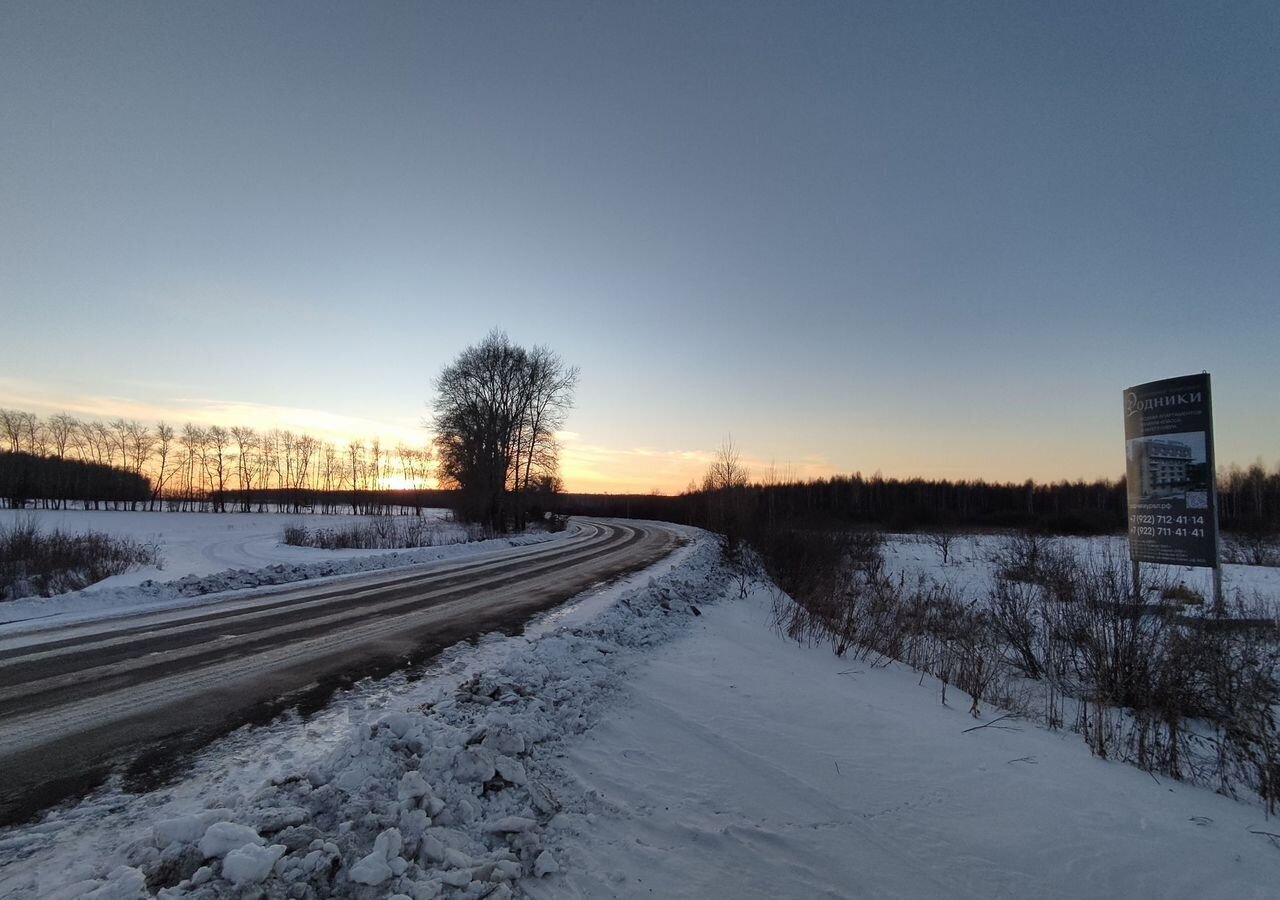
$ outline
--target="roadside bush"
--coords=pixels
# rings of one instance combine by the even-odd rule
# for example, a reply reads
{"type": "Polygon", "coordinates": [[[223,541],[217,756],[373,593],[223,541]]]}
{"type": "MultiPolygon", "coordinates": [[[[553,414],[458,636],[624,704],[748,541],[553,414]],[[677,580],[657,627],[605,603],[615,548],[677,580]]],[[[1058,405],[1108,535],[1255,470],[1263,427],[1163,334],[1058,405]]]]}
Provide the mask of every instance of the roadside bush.
{"type": "Polygon", "coordinates": [[[109,577],[140,567],[161,564],[158,545],[96,532],[70,534],[59,531],[41,532],[35,518],[18,521],[7,527],[0,526],[0,600],[10,600],[25,596],[49,596],[81,589],[109,577]]]}
{"type": "Polygon", "coordinates": [[[1253,522],[1240,530],[1226,534],[1222,543],[1223,557],[1227,563],[1258,566],[1280,566],[1280,535],[1269,523],[1253,522]]]}
{"type": "Polygon", "coordinates": [[[485,539],[492,536],[482,525],[471,523],[466,524],[444,523],[417,517],[370,516],[361,520],[334,527],[310,529],[301,523],[294,523],[284,529],[283,537],[286,544],[328,550],[345,550],[350,549],[373,550],[404,549],[448,545],[485,539]]]}
{"type": "Polygon", "coordinates": [[[1057,540],[1032,532],[1023,532],[1007,539],[993,551],[989,558],[1000,580],[1038,585],[1051,591],[1057,600],[1068,601],[1074,599],[1076,561],[1072,553],[1057,540]]]}
{"type": "Polygon", "coordinates": [[[1205,597],[1199,592],[1182,583],[1178,583],[1165,588],[1160,592],[1160,596],[1163,601],[1185,605],[1202,605],[1205,597]]]}

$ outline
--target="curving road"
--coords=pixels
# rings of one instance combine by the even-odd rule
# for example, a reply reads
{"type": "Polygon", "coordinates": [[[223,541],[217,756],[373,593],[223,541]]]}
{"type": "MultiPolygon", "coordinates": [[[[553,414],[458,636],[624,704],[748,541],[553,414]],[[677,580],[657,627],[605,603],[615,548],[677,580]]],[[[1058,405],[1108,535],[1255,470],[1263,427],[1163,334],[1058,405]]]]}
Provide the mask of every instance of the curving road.
{"type": "Polygon", "coordinates": [[[670,552],[680,540],[671,530],[656,525],[575,519],[571,537],[465,562],[445,562],[389,573],[365,574],[192,609],[135,615],[95,624],[55,628],[0,640],[0,825],[18,821],[57,801],[87,790],[119,766],[143,782],[186,752],[246,722],[262,721],[289,707],[315,708],[342,684],[423,661],[457,641],[494,630],[519,628],[532,614],[558,604],[598,582],[645,567],[670,552]]]}

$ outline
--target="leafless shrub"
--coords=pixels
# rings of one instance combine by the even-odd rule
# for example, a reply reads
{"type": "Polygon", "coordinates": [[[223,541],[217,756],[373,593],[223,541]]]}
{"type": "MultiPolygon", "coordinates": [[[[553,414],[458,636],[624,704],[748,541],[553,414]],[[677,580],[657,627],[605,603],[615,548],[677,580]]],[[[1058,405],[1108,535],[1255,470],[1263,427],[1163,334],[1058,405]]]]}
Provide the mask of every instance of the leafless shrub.
{"type": "Polygon", "coordinates": [[[1268,527],[1257,527],[1225,534],[1222,544],[1223,560],[1229,563],[1258,566],[1280,566],[1280,535],[1268,527]]]}
{"type": "Polygon", "coordinates": [[[921,540],[926,544],[937,550],[944,566],[949,564],[952,550],[958,537],[957,531],[946,528],[939,528],[921,534],[921,540]]]}
{"type": "Polygon", "coordinates": [[[1160,592],[1160,600],[1185,605],[1203,605],[1205,596],[1181,582],[1164,588],[1160,592]]]}
{"type": "Polygon", "coordinates": [[[990,608],[993,626],[996,636],[1005,649],[1004,658],[1028,678],[1039,679],[1043,672],[1042,660],[1044,653],[1042,638],[1044,631],[1043,594],[1039,588],[1028,583],[1000,579],[991,596],[990,608]]]}
{"type": "Polygon", "coordinates": [[[42,532],[33,517],[0,528],[0,600],[9,600],[24,596],[48,596],[81,589],[109,577],[143,566],[160,564],[159,548],[156,544],[95,532],[68,534],[60,531],[42,532]]]}
{"type": "Polygon", "coordinates": [[[1003,580],[1039,585],[1050,590],[1058,600],[1067,601],[1074,599],[1074,578],[1077,561],[1072,553],[1057,540],[1029,532],[1024,532],[1007,539],[992,552],[989,561],[996,567],[997,577],[1003,580]]]}
{"type": "Polygon", "coordinates": [[[419,517],[371,516],[361,520],[333,527],[310,528],[300,523],[289,524],[284,530],[283,536],[285,544],[328,550],[360,549],[365,550],[403,549],[436,546],[482,540],[492,536],[491,532],[482,525],[475,523],[460,525],[435,522],[419,517]]]}

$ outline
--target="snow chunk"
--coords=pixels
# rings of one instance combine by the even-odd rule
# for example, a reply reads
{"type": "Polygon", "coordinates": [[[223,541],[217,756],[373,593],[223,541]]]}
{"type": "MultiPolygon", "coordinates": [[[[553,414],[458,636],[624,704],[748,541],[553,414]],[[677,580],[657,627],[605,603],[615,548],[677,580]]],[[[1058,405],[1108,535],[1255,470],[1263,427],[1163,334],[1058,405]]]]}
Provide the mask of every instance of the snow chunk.
{"type": "Polygon", "coordinates": [[[474,862],[471,857],[459,850],[452,848],[444,850],[443,857],[443,862],[448,865],[455,868],[470,868],[474,862]]]}
{"type": "Polygon", "coordinates": [[[460,888],[465,887],[471,883],[472,877],[470,871],[463,869],[453,869],[441,874],[440,878],[446,884],[451,886],[460,888]]]}
{"type": "Polygon", "coordinates": [[[145,890],[145,876],[139,869],[126,866],[119,866],[110,873],[106,882],[83,896],[87,900],[136,900],[145,890]]]}
{"type": "Polygon", "coordinates": [[[274,865],[286,851],[285,846],[277,844],[266,847],[251,844],[247,844],[227,853],[223,863],[222,877],[237,886],[260,883],[269,875],[274,865]]]}
{"type": "Polygon", "coordinates": [[[164,849],[174,842],[195,843],[201,839],[210,825],[216,822],[229,820],[232,816],[229,810],[216,809],[202,812],[198,814],[163,820],[153,826],[153,844],[160,849],[164,849]]]}
{"type": "Polygon", "coordinates": [[[511,757],[519,756],[525,752],[526,744],[523,735],[509,727],[501,726],[489,730],[482,741],[481,746],[495,753],[511,757]]]}
{"type": "Polygon", "coordinates": [[[444,862],[445,858],[446,849],[443,843],[433,835],[427,834],[422,837],[420,844],[420,852],[422,857],[429,862],[438,863],[444,862]]]}
{"type": "Polygon", "coordinates": [[[216,822],[209,827],[199,842],[199,849],[205,858],[217,858],[224,857],[231,851],[249,844],[260,845],[266,843],[253,828],[245,825],[228,822],[216,822]]]}
{"type": "Polygon", "coordinates": [[[536,822],[532,819],[513,815],[504,817],[485,826],[484,831],[491,833],[521,833],[529,831],[536,827],[536,822]]]}
{"type": "Polygon", "coordinates": [[[399,738],[403,739],[419,727],[421,720],[421,716],[413,716],[403,713],[391,713],[382,717],[377,724],[384,726],[399,738]]]}
{"type": "Polygon", "coordinates": [[[307,822],[310,816],[307,810],[296,806],[268,808],[259,811],[256,817],[256,824],[259,832],[275,833],[291,827],[299,826],[307,822]]]}
{"type": "Polygon", "coordinates": [[[353,882],[373,886],[379,885],[391,878],[393,874],[392,870],[385,859],[375,850],[354,864],[349,871],[349,877],[353,882]]]}
{"type": "MultiPolygon", "coordinates": [[[[351,880],[358,883],[373,886],[381,884],[396,874],[391,863],[393,859],[403,863],[398,857],[403,844],[401,833],[395,827],[384,831],[376,838],[373,850],[350,868],[349,875],[351,880]]],[[[404,868],[400,867],[402,873],[404,868]]]]}
{"type": "Polygon", "coordinates": [[[493,778],[496,772],[494,754],[486,748],[480,748],[461,751],[455,758],[453,770],[455,779],[460,782],[486,782],[493,778]]]}
{"type": "Polygon", "coordinates": [[[527,775],[524,766],[519,761],[507,756],[499,755],[495,760],[495,768],[498,775],[511,784],[522,785],[527,782],[527,775]]]}
{"type": "Polygon", "coordinates": [[[543,850],[536,859],[534,865],[534,875],[539,878],[559,872],[559,866],[554,857],[549,851],[543,850]]]}
{"type": "Polygon", "coordinates": [[[399,800],[411,799],[416,800],[421,797],[433,795],[431,786],[416,769],[405,773],[401,780],[398,793],[399,800]]]}

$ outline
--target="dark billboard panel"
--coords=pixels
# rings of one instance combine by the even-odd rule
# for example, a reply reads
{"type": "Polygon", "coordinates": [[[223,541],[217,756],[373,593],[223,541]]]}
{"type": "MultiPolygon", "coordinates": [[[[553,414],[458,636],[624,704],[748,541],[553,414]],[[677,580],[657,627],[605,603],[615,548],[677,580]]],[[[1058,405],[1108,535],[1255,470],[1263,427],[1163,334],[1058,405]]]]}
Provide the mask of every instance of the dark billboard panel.
{"type": "Polygon", "coordinates": [[[1210,381],[1210,375],[1204,373],[1137,385],[1124,391],[1124,403],[1129,534],[1132,558],[1138,561],[1193,566],[1217,567],[1218,545],[1210,381]]]}

